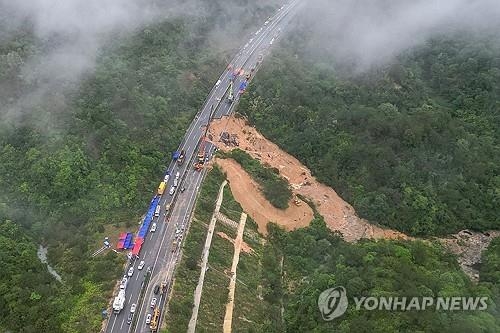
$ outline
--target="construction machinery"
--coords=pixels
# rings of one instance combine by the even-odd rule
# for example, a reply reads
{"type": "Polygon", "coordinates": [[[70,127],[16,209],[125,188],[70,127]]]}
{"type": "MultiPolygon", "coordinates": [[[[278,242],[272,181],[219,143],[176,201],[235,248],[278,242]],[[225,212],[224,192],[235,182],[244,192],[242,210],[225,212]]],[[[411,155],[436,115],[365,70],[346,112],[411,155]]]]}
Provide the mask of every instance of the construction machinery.
{"type": "Polygon", "coordinates": [[[297,206],[301,206],[302,202],[299,200],[297,196],[294,196],[293,201],[293,203],[297,206]]]}
{"type": "Polygon", "coordinates": [[[154,309],[153,314],[150,325],[150,328],[152,332],[156,332],[158,328],[158,323],[160,312],[159,308],[156,306],[154,309]]]}

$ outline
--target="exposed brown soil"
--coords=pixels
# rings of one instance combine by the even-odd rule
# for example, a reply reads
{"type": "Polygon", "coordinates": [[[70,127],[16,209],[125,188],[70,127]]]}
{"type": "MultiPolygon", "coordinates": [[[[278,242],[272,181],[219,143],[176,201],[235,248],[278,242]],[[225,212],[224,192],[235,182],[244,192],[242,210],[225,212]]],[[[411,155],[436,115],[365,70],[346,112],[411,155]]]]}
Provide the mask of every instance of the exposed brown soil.
{"type": "MultiPolygon", "coordinates": [[[[343,200],[332,188],[320,183],[312,176],[310,171],[295,158],[281,150],[277,145],[269,141],[254,128],[247,125],[244,119],[231,116],[216,120],[211,123],[209,131],[219,149],[226,151],[236,148],[217,141],[223,131],[237,135],[240,149],[244,150],[254,158],[272,167],[279,169],[281,175],[289,181],[295,194],[300,194],[313,202],[331,230],[339,231],[347,241],[354,241],[364,238],[399,238],[408,239],[408,236],[397,231],[382,228],[371,224],[357,216],[352,206],[343,200]]],[[[275,208],[259,193],[257,185],[243,169],[235,161],[227,160],[219,160],[217,161],[227,173],[231,188],[236,199],[259,225],[259,231],[264,233],[266,222],[272,221],[291,229],[308,225],[312,218],[312,211],[305,203],[298,207],[291,203],[289,210],[283,211],[275,208]]]]}
{"type": "MultiPolygon", "coordinates": [[[[232,146],[227,146],[217,140],[222,132],[236,134],[240,149],[244,150],[262,163],[279,169],[281,175],[289,181],[295,194],[300,194],[313,202],[331,230],[340,232],[346,241],[354,241],[364,238],[378,239],[383,238],[391,238],[413,239],[397,231],[386,229],[376,226],[357,216],[352,206],[343,200],[332,188],[320,183],[312,176],[310,171],[295,158],[281,150],[278,146],[268,140],[253,127],[247,125],[245,119],[232,117],[226,117],[215,121],[211,125],[210,131],[217,146],[222,150],[226,151],[236,148],[232,146]]],[[[481,261],[482,251],[486,249],[493,238],[500,237],[500,231],[491,231],[480,233],[464,230],[447,237],[438,239],[447,249],[458,256],[458,261],[463,270],[473,281],[477,281],[479,277],[476,267],[481,261]]],[[[259,224],[259,231],[265,230],[266,221],[273,221],[276,209],[269,204],[268,208],[260,206],[264,197],[260,196],[258,206],[250,200],[240,200],[239,196],[245,197],[246,191],[252,191],[252,196],[258,196],[254,192],[258,187],[253,181],[235,161],[218,160],[230,178],[233,194],[241,188],[239,195],[235,197],[243,207],[259,224]],[[227,168],[228,164],[232,168],[227,168]]],[[[306,225],[308,222],[301,220],[300,222],[283,224],[288,230],[306,225]]],[[[295,207],[291,202],[290,207],[295,207]]]]}
{"type": "Polygon", "coordinates": [[[292,202],[286,210],[278,209],[272,206],[259,190],[259,186],[243,168],[235,161],[231,159],[217,159],[216,162],[226,172],[232,194],[235,198],[242,206],[245,212],[249,214],[255,221],[258,225],[259,232],[263,234],[267,234],[266,226],[269,221],[274,222],[282,226],[289,231],[299,227],[307,226],[313,218],[313,210],[308,205],[304,204],[297,206],[292,202]]]}

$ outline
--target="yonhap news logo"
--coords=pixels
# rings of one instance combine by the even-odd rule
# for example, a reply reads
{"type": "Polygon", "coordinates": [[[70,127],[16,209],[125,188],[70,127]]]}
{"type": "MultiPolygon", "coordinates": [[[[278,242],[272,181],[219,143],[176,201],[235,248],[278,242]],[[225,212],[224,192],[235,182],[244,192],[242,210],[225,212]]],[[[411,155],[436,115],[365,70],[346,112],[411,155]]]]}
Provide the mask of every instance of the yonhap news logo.
{"type": "Polygon", "coordinates": [[[347,294],[345,288],[341,286],[337,287],[331,288],[324,291],[319,295],[318,302],[318,306],[320,310],[322,316],[325,321],[330,321],[344,314],[347,308],[348,304],[347,294]]]}
{"type": "MultiPolygon", "coordinates": [[[[383,311],[421,311],[425,310],[444,311],[483,311],[488,309],[488,297],[455,296],[451,297],[379,297],[369,296],[367,297],[352,297],[354,308],[357,311],[361,310],[370,311],[376,310],[383,311]]],[[[318,305],[322,318],[326,321],[330,321],[343,315],[347,310],[349,303],[346,289],[342,286],[326,289],[318,296],[318,305]]]]}

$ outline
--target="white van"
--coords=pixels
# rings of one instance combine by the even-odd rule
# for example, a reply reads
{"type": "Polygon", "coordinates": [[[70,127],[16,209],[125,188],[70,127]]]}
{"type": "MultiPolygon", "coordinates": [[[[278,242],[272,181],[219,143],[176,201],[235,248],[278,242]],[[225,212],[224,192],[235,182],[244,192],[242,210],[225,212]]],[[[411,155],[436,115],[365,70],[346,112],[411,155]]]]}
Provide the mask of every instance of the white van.
{"type": "Polygon", "coordinates": [[[172,195],[173,195],[175,191],[175,187],[173,185],[170,189],[169,194],[172,195]]]}
{"type": "Polygon", "coordinates": [[[176,187],[178,186],[178,179],[176,179],[178,178],[174,179],[173,186],[176,187]]]}
{"type": "Polygon", "coordinates": [[[159,217],[160,213],[161,206],[159,205],[157,205],[155,211],[155,217],[159,217]]]}

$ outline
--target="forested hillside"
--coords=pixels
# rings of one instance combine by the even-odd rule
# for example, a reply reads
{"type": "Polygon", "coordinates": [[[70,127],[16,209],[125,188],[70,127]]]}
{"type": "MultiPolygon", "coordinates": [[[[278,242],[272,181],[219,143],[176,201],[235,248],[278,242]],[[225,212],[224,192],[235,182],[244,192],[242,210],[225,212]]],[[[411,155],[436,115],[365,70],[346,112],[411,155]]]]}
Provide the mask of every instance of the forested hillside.
{"type": "Polygon", "coordinates": [[[500,328],[500,296],[499,281],[492,273],[498,266],[500,255],[497,242],[485,253],[488,259],[483,265],[484,279],[477,285],[473,284],[459,268],[455,257],[438,245],[419,242],[377,241],[364,241],[357,244],[348,244],[328,230],[321,218],[317,217],[309,227],[288,233],[273,225],[269,229],[272,249],[267,252],[268,257],[263,260],[266,264],[263,285],[273,291],[265,294],[265,300],[274,305],[268,313],[269,319],[265,332],[378,332],[382,333],[403,332],[498,332],[500,328]],[[484,296],[489,298],[487,311],[437,311],[433,310],[419,311],[368,311],[364,309],[356,310],[352,297],[364,296],[426,296],[430,297],[447,296],[484,296]],[[350,304],[344,315],[329,322],[323,320],[318,309],[318,297],[322,291],[337,286],[345,286],[350,304]],[[284,323],[280,319],[280,308],[282,300],[284,305],[284,323]],[[279,263],[282,257],[284,262],[283,273],[280,272],[279,263]]]}
{"type": "Polygon", "coordinates": [[[431,235],[452,233],[464,228],[486,230],[500,227],[498,209],[500,202],[500,42],[496,36],[463,32],[433,37],[423,44],[404,52],[391,62],[358,73],[352,67],[336,62],[335,53],[324,52],[326,36],[314,35],[314,22],[303,20],[281,42],[281,48],[264,65],[241,102],[239,110],[269,138],[305,163],[321,181],[331,186],[365,218],[412,235],[431,235]]]}
{"type": "MultiPolygon", "coordinates": [[[[0,292],[0,328],[18,332],[86,332],[99,331],[102,311],[106,306],[117,278],[122,270],[123,258],[111,252],[95,260],[89,257],[105,235],[105,229],[112,225],[132,230],[143,213],[170,158],[170,154],[178,145],[190,121],[198,110],[216,78],[225,67],[225,57],[233,53],[232,48],[239,45],[239,39],[252,27],[266,19],[275,7],[273,1],[200,1],[198,8],[204,10],[191,15],[176,15],[141,28],[131,34],[116,34],[98,54],[96,69],[85,72],[81,81],[60,81],[49,87],[25,66],[58,44],[57,35],[44,40],[36,38],[29,22],[20,22],[12,34],[0,34],[0,102],[2,110],[0,129],[0,221],[11,220],[22,229],[5,222],[5,228],[14,228],[15,233],[2,233],[0,257],[8,257],[13,263],[2,268],[3,289],[10,288],[8,293],[0,292]],[[44,271],[36,256],[36,242],[49,246],[49,261],[63,277],[63,284],[56,284],[46,272],[31,280],[32,273],[44,271]],[[16,251],[9,243],[19,240],[19,247],[16,251]],[[34,96],[43,87],[48,94],[34,96]]],[[[3,16],[2,25],[9,20],[3,16]]]]}

